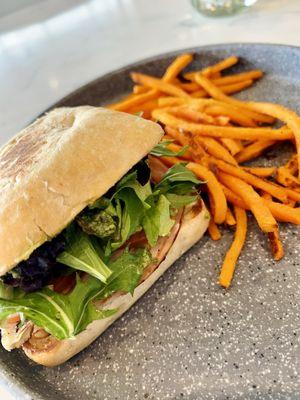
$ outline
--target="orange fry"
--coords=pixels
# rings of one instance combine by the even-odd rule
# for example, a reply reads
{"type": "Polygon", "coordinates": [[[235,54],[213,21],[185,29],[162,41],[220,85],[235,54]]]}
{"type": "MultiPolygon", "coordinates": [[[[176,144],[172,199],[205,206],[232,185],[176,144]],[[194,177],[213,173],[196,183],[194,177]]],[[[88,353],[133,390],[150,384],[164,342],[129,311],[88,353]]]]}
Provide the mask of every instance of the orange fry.
{"type": "Polygon", "coordinates": [[[269,232],[268,235],[270,245],[273,256],[276,261],[278,261],[283,258],[284,254],[284,250],[283,245],[281,241],[278,226],[277,229],[273,232],[269,232]]]}
{"type": "Polygon", "coordinates": [[[236,159],[238,163],[243,163],[243,162],[251,160],[258,157],[259,156],[268,148],[276,143],[276,141],[274,140],[257,140],[245,147],[237,154],[236,159]]]}
{"type": "Polygon", "coordinates": [[[194,80],[194,76],[198,73],[200,73],[204,75],[205,76],[210,76],[215,74],[234,65],[238,62],[238,58],[234,56],[225,59],[219,62],[212,66],[207,67],[203,69],[200,71],[191,72],[184,74],[184,78],[188,80],[194,80]]]}
{"type": "Polygon", "coordinates": [[[177,117],[187,119],[194,122],[213,124],[217,124],[217,120],[215,118],[204,113],[188,107],[186,106],[180,106],[178,107],[174,107],[169,109],[169,112],[173,115],[177,117]]]}
{"type": "Polygon", "coordinates": [[[227,146],[227,148],[233,156],[240,152],[243,148],[242,144],[241,144],[240,140],[236,139],[226,138],[221,138],[219,139],[226,148],[227,146]]]}
{"type": "Polygon", "coordinates": [[[259,79],[263,76],[263,72],[260,70],[253,70],[251,71],[245,72],[226,76],[215,79],[211,79],[211,80],[215,85],[220,86],[218,85],[223,85],[235,83],[247,80],[259,79]]]}
{"type": "Polygon", "coordinates": [[[244,245],[246,239],[247,229],[247,215],[245,211],[241,208],[234,206],[234,210],[236,221],[236,229],[234,239],[232,244],[230,248],[227,252],[222,266],[220,275],[219,280],[220,285],[226,288],[230,286],[235,269],[238,258],[241,252],[244,245]]]}
{"type": "MultiPolygon", "coordinates": [[[[227,85],[221,86],[219,86],[220,91],[225,94],[232,94],[240,91],[246,88],[251,86],[253,84],[253,80],[246,80],[248,81],[243,81],[227,85]]],[[[196,98],[208,97],[208,93],[204,90],[201,88],[191,94],[191,97],[196,98]]]]}
{"type": "Polygon", "coordinates": [[[243,168],[245,171],[255,175],[261,177],[265,178],[274,175],[275,171],[276,171],[276,167],[243,167],[243,168]]]}
{"type": "MultiPolygon", "coordinates": [[[[282,242],[281,242],[279,233],[279,229],[277,226],[277,228],[274,232],[270,232],[268,233],[268,237],[271,249],[273,256],[276,261],[280,260],[284,255],[284,251],[282,242]]],[[[262,197],[267,200],[272,200],[272,195],[271,197],[269,193],[264,193],[263,192],[262,197]]]]}
{"type": "Polygon", "coordinates": [[[212,240],[217,241],[221,238],[221,234],[219,229],[218,227],[213,220],[214,219],[210,219],[209,225],[208,227],[208,231],[210,236],[212,240]]]}
{"type": "Polygon", "coordinates": [[[244,114],[243,113],[234,111],[233,108],[222,105],[214,104],[216,105],[212,105],[205,108],[205,113],[206,113],[213,116],[217,116],[222,115],[226,116],[233,122],[241,126],[248,127],[255,127],[256,123],[251,118],[244,114]]]}
{"type": "Polygon", "coordinates": [[[285,168],[293,175],[295,175],[297,173],[298,169],[298,163],[297,156],[295,153],[285,165],[285,168]]]}
{"type": "Polygon", "coordinates": [[[276,220],[275,220],[267,206],[265,205],[263,200],[253,188],[247,183],[240,179],[224,173],[219,171],[218,176],[222,183],[243,199],[252,212],[256,219],[258,224],[263,232],[274,232],[277,226],[276,220]]]}
{"type": "MultiPolygon", "coordinates": [[[[245,106],[252,110],[261,112],[270,116],[278,119],[285,123],[291,130],[294,134],[296,144],[298,159],[298,165],[300,165],[300,117],[293,111],[289,110],[286,108],[277,104],[269,103],[261,103],[247,102],[245,106]]],[[[299,179],[300,177],[300,169],[299,171],[299,179]]]]}
{"type": "Polygon", "coordinates": [[[216,166],[221,170],[242,180],[270,194],[274,197],[278,199],[283,202],[287,202],[287,190],[266,180],[264,180],[247,172],[241,168],[227,163],[221,160],[217,159],[211,159],[212,164],[216,166]]]}
{"type": "Polygon", "coordinates": [[[175,58],[175,59],[166,70],[166,71],[163,77],[163,81],[170,82],[177,77],[180,72],[191,62],[192,62],[193,58],[192,54],[182,54],[175,58]]]}
{"type": "Polygon", "coordinates": [[[188,97],[188,94],[181,89],[174,85],[165,81],[164,80],[140,73],[132,72],[131,77],[134,82],[147,87],[169,94],[173,96],[184,97],[188,97]]]}
{"type": "Polygon", "coordinates": [[[187,122],[171,115],[162,109],[157,109],[152,111],[152,117],[166,125],[176,128],[180,128],[186,131],[205,136],[218,137],[226,137],[234,139],[255,140],[259,138],[263,139],[284,140],[293,139],[293,134],[289,129],[285,128],[271,129],[273,128],[252,128],[232,127],[214,126],[187,122]]]}
{"type": "Polygon", "coordinates": [[[237,225],[236,224],[236,220],[229,207],[227,209],[225,223],[229,226],[237,225]]]}
{"type": "Polygon", "coordinates": [[[227,96],[220,88],[215,85],[208,79],[200,74],[195,75],[195,81],[213,98],[224,102],[233,104],[242,108],[243,112],[247,112],[247,114],[253,118],[258,121],[270,123],[274,122],[274,117],[271,117],[261,112],[255,111],[246,106],[246,103],[231,97],[227,96]]]}
{"type": "Polygon", "coordinates": [[[125,111],[131,108],[132,107],[138,106],[146,102],[154,99],[158,97],[158,92],[155,90],[151,90],[146,93],[123,99],[122,101],[108,105],[107,108],[119,111],[125,111]]]}
{"type": "MultiPolygon", "coordinates": [[[[283,204],[279,203],[263,198],[263,200],[268,208],[269,208],[272,214],[276,220],[283,222],[287,222],[295,224],[300,226],[300,208],[293,208],[288,205],[283,204]]],[[[222,184],[223,191],[226,197],[227,201],[244,209],[249,210],[249,206],[245,203],[243,199],[227,187],[222,184]]]]}
{"type": "Polygon", "coordinates": [[[284,186],[289,187],[300,187],[300,179],[291,174],[288,169],[284,166],[283,167],[279,167],[277,171],[276,178],[277,181],[284,186]]]}

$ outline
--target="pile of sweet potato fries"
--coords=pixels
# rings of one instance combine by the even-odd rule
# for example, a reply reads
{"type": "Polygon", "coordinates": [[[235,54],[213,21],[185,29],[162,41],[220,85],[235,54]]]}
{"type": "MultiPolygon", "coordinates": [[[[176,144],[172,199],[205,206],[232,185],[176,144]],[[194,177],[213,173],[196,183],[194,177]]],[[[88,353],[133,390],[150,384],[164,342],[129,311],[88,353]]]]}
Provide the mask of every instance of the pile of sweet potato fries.
{"type": "Polygon", "coordinates": [[[164,139],[173,140],[168,146],[170,150],[177,152],[184,146],[188,145],[186,152],[181,157],[160,157],[160,161],[168,166],[181,162],[186,162],[188,167],[204,182],[204,189],[208,195],[208,207],[212,216],[209,227],[209,234],[213,240],[219,240],[221,235],[218,225],[224,224],[235,228],[234,239],[226,255],[220,272],[219,283],[226,288],[230,286],[238,258],[245,242],[247,230],[247,210],[251,211],[261,230],[267,234],[274,259],[279,260],[283,257],[284,251],[279,232],[278,222],[287,222],[300,225],[300,208],[296,206],[300,199],[300,118],[296,113],[277,104],[242,101],[229,96],[250,86],[264,74],[261,70],[253,70],[240,73],[221,75],[223,71],[238,63],[238,57],[232,56],[202,70],[190,72],[183,71],[193,60],[192,54],[184,54],[177,57],[167,69],[161,78],[134,72],[130,75],[134,83],[133,93],[118,103],[112,104],[109,108],[130,113],[141,112],[143,117],[159,122],[164,127],[165,133],[164,139]],[[291,141],[296,151],[287,163],[279,167],[247,167],[243,163],[257,158],[279,141],[291,141]],[[281,123],[280,127],[273,127],[276,121],[281,123]]]}

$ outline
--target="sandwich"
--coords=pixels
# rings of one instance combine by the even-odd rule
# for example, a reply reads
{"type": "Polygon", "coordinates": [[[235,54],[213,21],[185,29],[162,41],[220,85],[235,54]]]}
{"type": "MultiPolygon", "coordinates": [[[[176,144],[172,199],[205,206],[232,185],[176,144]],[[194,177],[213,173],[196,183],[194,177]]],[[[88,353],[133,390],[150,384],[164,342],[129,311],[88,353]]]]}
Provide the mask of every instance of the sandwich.
{"type": "Polygon", "coordinates": [[[136,116],[97,107],[82,106],[71,108],[57,108],[38,119],[8,142],[0,151],[0,322],[2,346],[9,351],[20,347],[30,359],[45,366],[56,366],[66,361],[90,344],[148,290],[170,265],[201,238],[208,226],[209,215],[199,193],[201,181],[182,163],[169,168],[160,160],[160,155],[171,155],[165,142],[161,140],[164,132],[160,125],[136,116]]]}

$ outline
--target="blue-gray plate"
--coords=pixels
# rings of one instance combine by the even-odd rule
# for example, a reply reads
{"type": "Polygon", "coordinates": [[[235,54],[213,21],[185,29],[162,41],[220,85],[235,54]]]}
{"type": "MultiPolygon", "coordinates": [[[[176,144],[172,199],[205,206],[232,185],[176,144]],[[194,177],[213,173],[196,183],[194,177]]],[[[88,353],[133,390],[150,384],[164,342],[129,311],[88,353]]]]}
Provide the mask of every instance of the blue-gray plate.
{"type": "MultiPolygon", "coordinates": [[[[88,348],[60,367],[49,369],[34,364],[18,351],[10,352],[0,349],[0,364],[2,380],[19,399],[107,399],[112,400],[157,399],[300,399],[300,353],[299,346],[300,324],[300,262],[299,227],[282,225],[281,232],[286,252],[284,259],[278,263],[273,261],[266,238],[258,229],[254,220],[250,216],[247,243],[239,261],[233,284],[228,292],[219,287],[217,281],[220,265],[232,238],[232,232],[224,229],[221,242],[213,242],[205,237],[185,255],[179,259],[139,302],[88,348]]],[[[264,78],[239,96],[243,98],[278,102],[300,112],[300,48],[275,45],[241,44],[229,44],[188,49],[197,54],[191,68],[200,68],[233,54],[240,57],[241,61],[234,71],[243,71],[249,69],[262,69],[266,74],[264,78]]],[[[108,74],[79,89],[61,101],[58,105],[101,105],[121,97],[133,87],[129,77],[129,71],[136,70],[160,76],[177,52],[152,58],[108,74]]],[[[288,158],[289,146],[281,146],[270,151],[264,162],[273,162],[279,157],[283,161],[288,158]]]]}

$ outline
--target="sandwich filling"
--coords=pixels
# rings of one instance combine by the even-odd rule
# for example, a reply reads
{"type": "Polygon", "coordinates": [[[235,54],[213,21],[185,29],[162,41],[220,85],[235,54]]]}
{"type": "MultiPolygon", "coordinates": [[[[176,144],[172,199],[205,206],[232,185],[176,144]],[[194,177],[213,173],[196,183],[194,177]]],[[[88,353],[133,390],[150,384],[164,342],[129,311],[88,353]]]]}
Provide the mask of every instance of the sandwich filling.
{"type": "Polygon", "coordinates": [[[46,349],[58,340],[73,338],[85,329],[92,321],[112,316],[117,310],[109,307],[109,298],[131,292],[154,271],[165,257],[173,243],[179,230],[184,207],[199,200],[198,186],[201,182],[182,164],[178,164],[168,169],[156,156],[165,155],[165,150],[160,144],[152,151],[156,157],[150,156],[136,165],[106,194],[87,207],[57,236],[34,251],[28,259],[18,264],[12,271],[0,278],[0,317],[2,344],[8,350],[23,346],[37,351],[46,349]]]}

